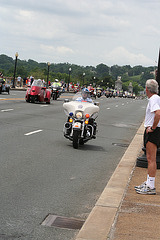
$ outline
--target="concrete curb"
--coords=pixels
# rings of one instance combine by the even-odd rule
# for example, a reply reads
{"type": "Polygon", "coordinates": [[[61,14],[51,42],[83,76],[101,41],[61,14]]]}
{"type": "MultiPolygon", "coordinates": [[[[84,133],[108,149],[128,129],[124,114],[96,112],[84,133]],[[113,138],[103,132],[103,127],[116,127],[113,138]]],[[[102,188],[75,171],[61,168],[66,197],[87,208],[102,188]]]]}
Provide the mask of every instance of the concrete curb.
{"type": "Polygon", "coordinates": [[[13,91],[11,90],[16,91],[14,90],[19,91],[26,91],[28,89],[26,88],[10,88],[10,91],[13,91]]]}
{"type": "Polygon", "coordinates": [[[85,222],[83,226],[76,237],[76,240],[106,240],[109,235],[112,228],[114,224],[114,221],[117,215],[125,194],[127,187],[132,175],[133,170],[135,166],[135,161],[141,150],[142,146],[144,127],[144,123],[142,123],[131,143],[124,154],[118,165],[101,195],[85,222]]]}

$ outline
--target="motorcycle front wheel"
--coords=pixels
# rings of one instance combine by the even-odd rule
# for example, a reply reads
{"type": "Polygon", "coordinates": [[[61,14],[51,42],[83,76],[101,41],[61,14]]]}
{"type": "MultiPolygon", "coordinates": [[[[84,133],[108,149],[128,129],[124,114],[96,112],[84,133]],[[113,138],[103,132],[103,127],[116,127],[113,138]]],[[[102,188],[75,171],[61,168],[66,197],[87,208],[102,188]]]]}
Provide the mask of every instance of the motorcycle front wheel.
{"type": "Polygon", "coordinates": [[[78,138],[79,132],[77,131],[73,131],[73,148],[78,149],[78,138]]]}
{"type": "Polygon", "coordinates": [[[53,100],[57,100],[57,95],[55,94],[53,94],[53,100]]]}
{"type": "Polygon", "coordinates": [[[52,95],[53,100],[55,100],[55,94],[52,95]]]}

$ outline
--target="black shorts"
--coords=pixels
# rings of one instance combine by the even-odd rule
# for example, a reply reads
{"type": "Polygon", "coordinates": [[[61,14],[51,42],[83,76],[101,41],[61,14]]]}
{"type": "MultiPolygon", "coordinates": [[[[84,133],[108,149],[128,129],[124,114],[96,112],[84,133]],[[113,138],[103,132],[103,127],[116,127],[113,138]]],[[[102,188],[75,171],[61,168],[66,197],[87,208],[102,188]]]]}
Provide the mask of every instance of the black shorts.
{"type": "Polygon", "coordinates": [[[158,127],[152,132],[146,133],[146,129],[145,128],[144,137],[144,146],[145,148],[148,141],[156,145],[157,147],[157,149],[160,145],[160,127],[158,127]]]}

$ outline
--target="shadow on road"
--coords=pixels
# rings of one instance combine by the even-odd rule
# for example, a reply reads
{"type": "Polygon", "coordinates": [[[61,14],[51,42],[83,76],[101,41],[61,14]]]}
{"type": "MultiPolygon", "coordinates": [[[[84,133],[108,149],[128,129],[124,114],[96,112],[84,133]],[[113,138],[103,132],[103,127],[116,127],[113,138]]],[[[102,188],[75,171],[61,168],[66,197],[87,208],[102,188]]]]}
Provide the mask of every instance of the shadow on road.
{"type": "MultiPolygon", "coordinates": [[[[79,145],[79,148],[77,149],[75,149],[75,151],[79,150],[80,151],[94,151],[107,152],[102,146],[92,145],[90,145],[86,143],[83,145],[79,145]]],[[[72,144],[67,146],[69,146],[69,147],[73,148],[72,144]]]]}

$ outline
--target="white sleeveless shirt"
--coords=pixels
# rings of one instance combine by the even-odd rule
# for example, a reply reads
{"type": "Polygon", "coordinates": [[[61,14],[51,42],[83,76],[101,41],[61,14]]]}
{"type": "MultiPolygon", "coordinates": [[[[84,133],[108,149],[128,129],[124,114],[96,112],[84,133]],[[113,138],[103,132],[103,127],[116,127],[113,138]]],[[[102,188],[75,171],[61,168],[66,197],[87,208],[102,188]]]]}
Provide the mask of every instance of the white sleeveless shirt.
{"type": "MultiPolygon", "coordinates": [[[[145,118],[144,127],[152,126],[154,121],[155,112],[156,110],[160,110],[160,96],[159,96],[156,94],[152,95],[148,100],[148,105],[147,105],[145,118]]],[[[160,127],[160,120],[157,126],[158,127],[160,127]]]]}

